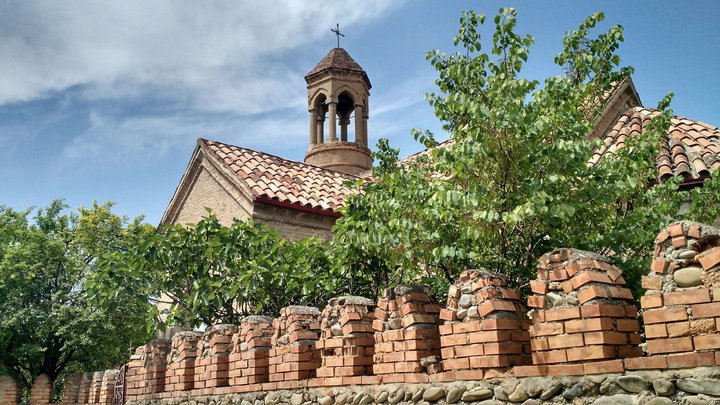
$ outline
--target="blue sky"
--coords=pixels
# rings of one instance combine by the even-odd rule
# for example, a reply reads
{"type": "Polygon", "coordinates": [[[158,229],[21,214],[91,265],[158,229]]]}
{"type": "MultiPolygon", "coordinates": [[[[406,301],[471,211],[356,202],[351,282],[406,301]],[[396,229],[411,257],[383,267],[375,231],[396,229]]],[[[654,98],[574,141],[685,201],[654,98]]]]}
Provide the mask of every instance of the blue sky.
{"type": "MultiPolygon", "coordinates": [[[[144,214],[150,223],[158,223],[187,164],[198,137],[214,139],[302,161],[307,147],[307,115],[304,76],[335,44],[335,36],[329,31],[338,21],[345,36],[340,44],[367,72],[373,85],[368,133],[371,145],[384,136],[405,155],[419,149],[410,136],[412,127],[438,131],[440,126],[424,99],[424,93],[433,90],[435,73],[424,58],[430,49],[450,50],[462,9],[473,8],[492,17],[502,5],[518,8],[518,32],[532,34],[536,40],[523,75],[534,80],[561,73],[551,60],[560,51],[562,35],[594,11],[604,11],[607,17],[601,29],[617,23],[625,27],[625,42],[619,51],[624,64],[635,67],[634,82],[644,105],[653,107],[669,91],[676,93],[672,106],[676,114],[720,126],[720,29],[720,1],[615,1],[593,2],[565,1],[434,1],[424,0],[302,1],[291,0],[199,3],[188,1],[164,2],[130,1],[0,1],[0,204],[18,209],[46,205],[55,198],[64,198],[72,207],[111,200],[116,202],[116,212],[131,216],[144,214]]],[[[483,31],[489,39],[491,26],[483,31]]]]}

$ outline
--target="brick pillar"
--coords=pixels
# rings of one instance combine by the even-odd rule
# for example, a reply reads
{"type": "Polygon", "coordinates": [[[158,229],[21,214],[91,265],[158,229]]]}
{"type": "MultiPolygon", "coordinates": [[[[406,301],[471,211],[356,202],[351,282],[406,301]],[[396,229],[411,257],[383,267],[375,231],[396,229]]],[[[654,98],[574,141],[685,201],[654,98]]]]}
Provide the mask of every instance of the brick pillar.
{"type": "Polygon", "coordinates": [[[274,331],[272,324],[273,318],[262,316],[249,316],[242,319],[238,332],[233,337],[233,350],[229,358],[229,374],[231,386],[263,383],[268,382],[269,353],[271,348],[271,342],[274,331]]]}
{"type": "Polygon", "coordinates": [[[647,290],[641,300],[648,354],[667,357],[666,361],[674,368],[678,365],[693,366],[713,366],[713,352],[720,350],[720,235],[720,229],[712,226],[685,221],[672,224],[658,235],[650,273],[642,278],[642,285],[647,290]]]}
{"type": "Polygon", "coordinates": [[[126,401],[130,401],[139,400],[143,393],[145,385],[145,371],[144,367],[145,361],[145,346],[141,346],[136,349],[134,354],[130,356],[129,362],[127,363],[126,380],[126,401]]]}
{"type": "Polygon", "coordinates": [[[375,343],[373,334],[372,323],[374,319],[374,301],[363,297],[345,296],[331,299],[323,311],[321,317],[321,337],[315,346],[320,350],[322,366],[317,370],[317,377],[332,378],[371,375],[375,343]]]}
{"type": "Polygon", "coordinates": [[[167,339],[156,339],[145,346],[144,368],[145,376],[145,381],[144,394],[149,395],[165,392],[165,376],[167,368],[167,362],[170,349],[171,341],[167,339]]]}
{"type": "Polygon", "coordinates": [[[43,374],[37,376],[33,383],[31,387],[30,394],[30,398],[29,405],[45,405],[50,403],[52,396],[52,383],[47,375],[43,374]]]}
{"type": "Polygon", "coordinates": [[[383,382],[414,382],[406,374],[424,373],[428,364],[437,364],[440,353],[440,347],[438,326],[440,307],[429,294],[426,288],[422,286],[399,286],[386,290],[379,299],[375,313],[376,317],[372,325],[375,332],[375,349],[373,371],[376,375],[383,374],[383,382]]]}
{"type": "Polygon", "coordinates": [[[317,369],[321,363],[319,352],[315,346],[320,334],[320,325],[319,320],[320,312],[316,307],[298,306],[290,306],[282,309],[278,318],[273,321],[274,334],[272,340],[272,348],[269,355],[269,382],[278,382],[278,389],[290,388],[292,381],[306,379],[315,377],[317,369]]]}
{"type": "MultiPolygon", "coordinates": [[[[62,404],[67,405],[74,405],[78,403],[80,386],[83,378],[83,374],[76,374],[69,377],[66,381],[64,387],[62,404]]],[[[2,403],[1,399],[0,403],[2,403]]]]}
{"type": "Polygon", "coordinates": [[[237,325],[224,324],[215,325],[207,329],[199,342],[199,352],[195,362],[194,388],[204,388],[223,387],[229,385],[229,356],[232,350],[232,337],[238,330],[237,325]]]}
{"type": "Polygon", "coordinates": [[[506,278],[499,274],[481,270],[466,270],[460,274],[459,278],[448,290],[447,308],[441,310],[440,317],[445,323],[439,327],[441,338],[442,371],[454,371],[454,378],[461,380],[481,379],[506,372],[510,366],[531,364],[527,310],[520,302],[520,296],[517,291],[508,288],[506,278]]]}
{"type": "Polygon", "coordinates": [[[115,384],[118,378],[119,372],[118,370],[106,370],[103,375],[101,383],[100,393],[98,403],[102,405],[111,405],[114,393],[115,384]]]}
{"type": "Polygon", "coordinates": [[[179,391],[190,390],[194,388],[195,361],[199,351],[199,344],[203,334],[202,332],[179,332],[173,335],[171,349],[168,360],[168,369],[166,375],[166,391],[179,391]]]}
{"type": "Polygon", "coordinates": [[[86,404],[90,403],[89,401],[91,389],[93,374],[95,373],[89,372],[84,372],[82,376],[79,387],[78,392],[77,404],[86,404]]]}
{"type": "Polygon", "coordinates": [[[93,373],[93,376],[91,381],[90,390],[90,394],[88,400],[88,404],[100,404],[100,395],[102,391],[102,383],[103,379],[104,371],[98,371],[93,373]]]}
{"type": "MultiPolygon", "coordinates": [[[[611,264],[608,259],[598,254],[572,249],[557,249],[540,257],[536,280],[531,282],[531,288],[534,294],[528,297],[528,305],[534,308],[532,315],[533,324],[530,329],[533,363],[537,365],[546,364],[579,364],[586,362],[640,356],[642,352],[638,346],[640,339],[637,312],[631,292],[625,285],[621,270],[611,264]]],[[[579,373],[582,366],[568,367],[568,372],[579,373]]]]}
{"type": "Polygon", "coordinates": [[[11,377],[6,375],[0,375],[0,404],[6,405],[4,404],[13,405],[19,403],[21,391],[21,387],[19,383],[11,377]]]}

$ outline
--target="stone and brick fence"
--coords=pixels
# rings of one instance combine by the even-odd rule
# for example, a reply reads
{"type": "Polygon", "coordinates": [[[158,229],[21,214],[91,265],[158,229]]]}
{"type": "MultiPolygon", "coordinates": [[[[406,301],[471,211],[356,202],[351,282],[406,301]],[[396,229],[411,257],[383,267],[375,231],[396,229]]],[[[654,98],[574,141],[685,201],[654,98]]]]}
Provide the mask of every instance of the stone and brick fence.
{"type": "MultiPolygon", "coordinates": [[[[248,317],[236,325],[216,325],[202,332],[179,332],[172,341],[157,340],[137,349],[127,365],[125,400],[132,405],[220,404],[275,405],[280,403],[334,405],[396,404],[418,402],[504,404],[508,403],[661,404],[720,404],[720,229],[692,222],[678,222],[659,233],[649,274],[641,280],[646,292],[641,301],[642,311],[639,315],[621,272],[604,256],[574,249],[558,249],[541,256],[526,307],[502,275],[482,270],[465,270],[449,289],[446,306],[442,309],[423,286],[398,286],[385,290],[377,302],[361,297],[339,297],[331,300],[322,312],[317,308],[293,306],[282,309],[277,318],[248,317]],[[644,326],[646,343],[641,343],[640,333],[644,326]]],[[[118,371],[111,370],[73,376],[66,387],[64,404],[109,404],[118,371]]],[[[9,378],[0,376],[0,404],[15,404],[20,387],[9,378]]],[[[50,381],[40,376],[32,387],[31,404],[45,404],[50,398],[50,381]]]]}

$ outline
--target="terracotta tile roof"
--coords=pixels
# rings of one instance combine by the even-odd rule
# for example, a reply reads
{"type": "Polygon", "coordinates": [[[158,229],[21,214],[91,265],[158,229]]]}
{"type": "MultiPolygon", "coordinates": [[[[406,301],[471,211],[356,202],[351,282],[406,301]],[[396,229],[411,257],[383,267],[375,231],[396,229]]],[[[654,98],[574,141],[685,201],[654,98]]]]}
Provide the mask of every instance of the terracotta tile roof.
{"type": "Polygon", "coordinates": [[[199,139],[200,146],[221,161],[250,187],[255,198],[264,198],[290,204],[317,209],[335,211],[343,204],[346,197],[357,192],[344,184],[358,179],[354,176],[282,158],[272,155],[211,140],[199,139]]]}
{"type": "Polygon", "coordinates": [[[349,55],[345,49],[341,48],[334,48],[309,72],[305,76],[305,80],[307,81],[314,76],[324,71],[332,69],[361,73],[369,88],[371,88],[371,85],[366,73],[354,59],[349,55]]]}
{"type": "MultiPolygon", "coordinates": [[[[720,167],[720,132],[718,128],[702,122],[682,117],[673,117],[669,130],[663,140],[662,147],[657,163],[660,179],[665,180],[677,174],[687,179],[696,179],[708,176],[720,167]]],[[[604,143],[595,153],[590,161],[591,165],[597,163],[602,156],[613,154],[624,146],[627,138],[644,132],[651,118],[658,115],[660,111],[639,107],[634,107],[621,114],[615,124],[605,136],[604,143]]]]}

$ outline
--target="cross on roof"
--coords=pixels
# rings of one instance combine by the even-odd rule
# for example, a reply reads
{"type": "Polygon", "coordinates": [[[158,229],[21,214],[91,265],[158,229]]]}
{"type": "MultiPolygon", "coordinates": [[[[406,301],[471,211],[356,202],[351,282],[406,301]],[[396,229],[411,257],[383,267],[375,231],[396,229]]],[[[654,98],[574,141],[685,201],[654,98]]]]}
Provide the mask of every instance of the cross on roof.
{"type": "Polygon", "coordinates": [[[337,23],[335,29],[331,29],[331,31],[335,33],[337,37],[337,48],[340,48],[340,36],[344,37],[345,35],[340,32],[339,27],[339,23],[337,23]]]}

